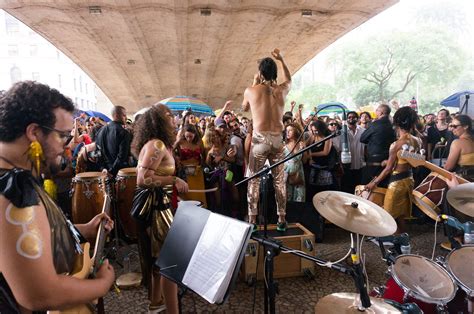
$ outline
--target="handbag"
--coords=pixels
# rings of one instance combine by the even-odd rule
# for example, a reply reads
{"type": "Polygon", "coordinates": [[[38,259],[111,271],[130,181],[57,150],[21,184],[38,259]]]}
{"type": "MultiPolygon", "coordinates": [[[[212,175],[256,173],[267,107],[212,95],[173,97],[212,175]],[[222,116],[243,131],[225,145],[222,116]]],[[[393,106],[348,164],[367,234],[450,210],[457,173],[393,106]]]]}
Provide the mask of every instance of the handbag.
{"type": "Polygon", "coordinates": [[[287,180],[290,185],[301,186],[299,185],[304,185],[304,178],[300,171],[297,171],[291,174],[289,172],[288,177],[288,179],[287,180]]]}

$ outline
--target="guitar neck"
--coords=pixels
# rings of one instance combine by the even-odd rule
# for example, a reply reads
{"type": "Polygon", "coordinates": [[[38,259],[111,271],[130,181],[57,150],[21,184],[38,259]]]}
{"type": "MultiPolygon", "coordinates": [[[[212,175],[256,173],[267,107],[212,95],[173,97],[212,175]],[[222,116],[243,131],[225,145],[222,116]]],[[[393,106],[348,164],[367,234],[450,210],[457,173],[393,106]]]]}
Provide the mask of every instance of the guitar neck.
{"type": "MultiPolygon", "coordinates": [[[[99,226],[97,234],[93,257],[94,263],[94,269],[93,273],[96,274],[95,273],[98,269],[100,267],[100,263],[103,257],[103,251],[105,244],[106,237],[105,230],[105,225],[106,221],[102,220],[99,226]]],[[[105,213],[110,216],[110,206],[111,200],[109,195],[107,194],[105,197],[102,212],[105,213]]]]}
{"type": "MultiPolygon", "coordinates": [[[[437,173],[448,179],[452,177],[453,174],[445,169],[435,165],[436,164],[430,163],[432,162],[425,161],[425,162],[424,166],[432,171],[437,173]]],[[[454,175],[457,179],[460,184],[469,183],[469,181],[457,175],[454,175]]]]}

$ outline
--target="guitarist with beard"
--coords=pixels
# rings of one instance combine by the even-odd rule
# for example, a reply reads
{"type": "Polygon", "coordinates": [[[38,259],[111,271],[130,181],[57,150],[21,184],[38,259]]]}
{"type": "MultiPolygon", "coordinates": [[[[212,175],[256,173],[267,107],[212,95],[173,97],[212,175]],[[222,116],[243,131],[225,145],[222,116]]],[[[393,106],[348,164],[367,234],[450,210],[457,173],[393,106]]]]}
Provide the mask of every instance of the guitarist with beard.
{"type": "Polygon", "coordinates": [[[23,313],[70,308],[76,305],[85,304],[106,294],[114,281],[114,270],[106,259],[97,271],[94,279],[80,279],[66,275],[73,273],[75,259],[83,252],[80,244],[82,235],[89,241],[93,242],[100,224],[109,232],[113,227],[113,223],[107,215],[99,214],[86,224],[73,226],[54,202],[45,192],[39,181],[43,169],[48,168],[54,174],[59,168],[59,161],[74,124],[72,114],[74,107],[71,101],[56,90],[39,83],[26,81],[16,83],[13,87],[0,97],[0,313],[23,313]]]}

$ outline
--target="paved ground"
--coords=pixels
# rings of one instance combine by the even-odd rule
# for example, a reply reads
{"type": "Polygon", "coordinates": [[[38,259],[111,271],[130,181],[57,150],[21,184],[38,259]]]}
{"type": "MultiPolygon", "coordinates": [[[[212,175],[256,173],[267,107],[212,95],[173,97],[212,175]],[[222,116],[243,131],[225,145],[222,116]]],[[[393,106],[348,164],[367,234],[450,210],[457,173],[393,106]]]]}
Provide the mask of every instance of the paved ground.
{"type": "MultiPolygon", "coordinates": [[[[276,313],[314,313],[314,307],[320,298],[332,293],[341,292],[355,292],[354,284],[351,278],[334,270],[317,266],[315,270],[315,278],[311,280],[305,277],[284,278],[277,280],[280,292],[276,299],[276,313]]],[[[222,305],[213,305],[208,303],[199,296],[188,291],[182,299],[183,313],[251,313],[253,308],[256,313],[263,313],[263,283],[260,281],[252,287],[239,279],[227,302],[222,305]]],[[[145,289],[141,287],[123,291],[119,294],[111,291],[105,299],[106,313],[146,313],[148,304],[145,289]]],[[[350,240],[349,233],[331,225],[326,231],[325,242],[316,244],[316,256],[322,259],[334,261],[344,256],[350,246],[350,240]]],[[[375,244],[364,241],[362,251],[366,260],[366,267],[370,285],[370,289],[385,283],[388,277],[386,273],[388,268],[385,262],[381,260],[381,254],[379,249],[375,244]]],[[[412,253],[431,258],[434,238],[434,223],[420,224],[414,223],[407,226],[411,239],[412,253]]],[[[442,228],[438,228],[436,243],[447,241],[442,228]]],[[[444,256],[448,253],[440,249],[438,244],[434,256],[444,256]]],[[[131,271],[135,270],[139,267],[136,258],[131,259],[131,271]]],[[[115,263],[117,276],[123,273],[123,269],[115,263]]]]}

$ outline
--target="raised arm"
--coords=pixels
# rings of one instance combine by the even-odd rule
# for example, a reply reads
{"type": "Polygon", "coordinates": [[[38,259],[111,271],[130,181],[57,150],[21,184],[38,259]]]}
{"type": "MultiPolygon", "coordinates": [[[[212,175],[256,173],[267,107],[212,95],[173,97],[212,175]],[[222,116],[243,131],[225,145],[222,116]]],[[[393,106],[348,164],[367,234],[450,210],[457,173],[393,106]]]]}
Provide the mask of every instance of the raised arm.
{"type": "Polygon", "coordinates": [[[242,109],[244,112],[248,112],[250,108],[250,104],[249,99],[250,92],[249,88],[247,88],[244,93],[244,98],[242,104],[242,109]]]}
{"type": "Polygon", "coordinates": [[[291,86],[291,75],[285,62],[284,61],[279,49],[275,48],[273,52],[272,51],[272,56],[277,60],[281,62],[282,68],[283,68],[284,82],[281,84],[280,85],[285,87],[288,92],[291,86]]]}

